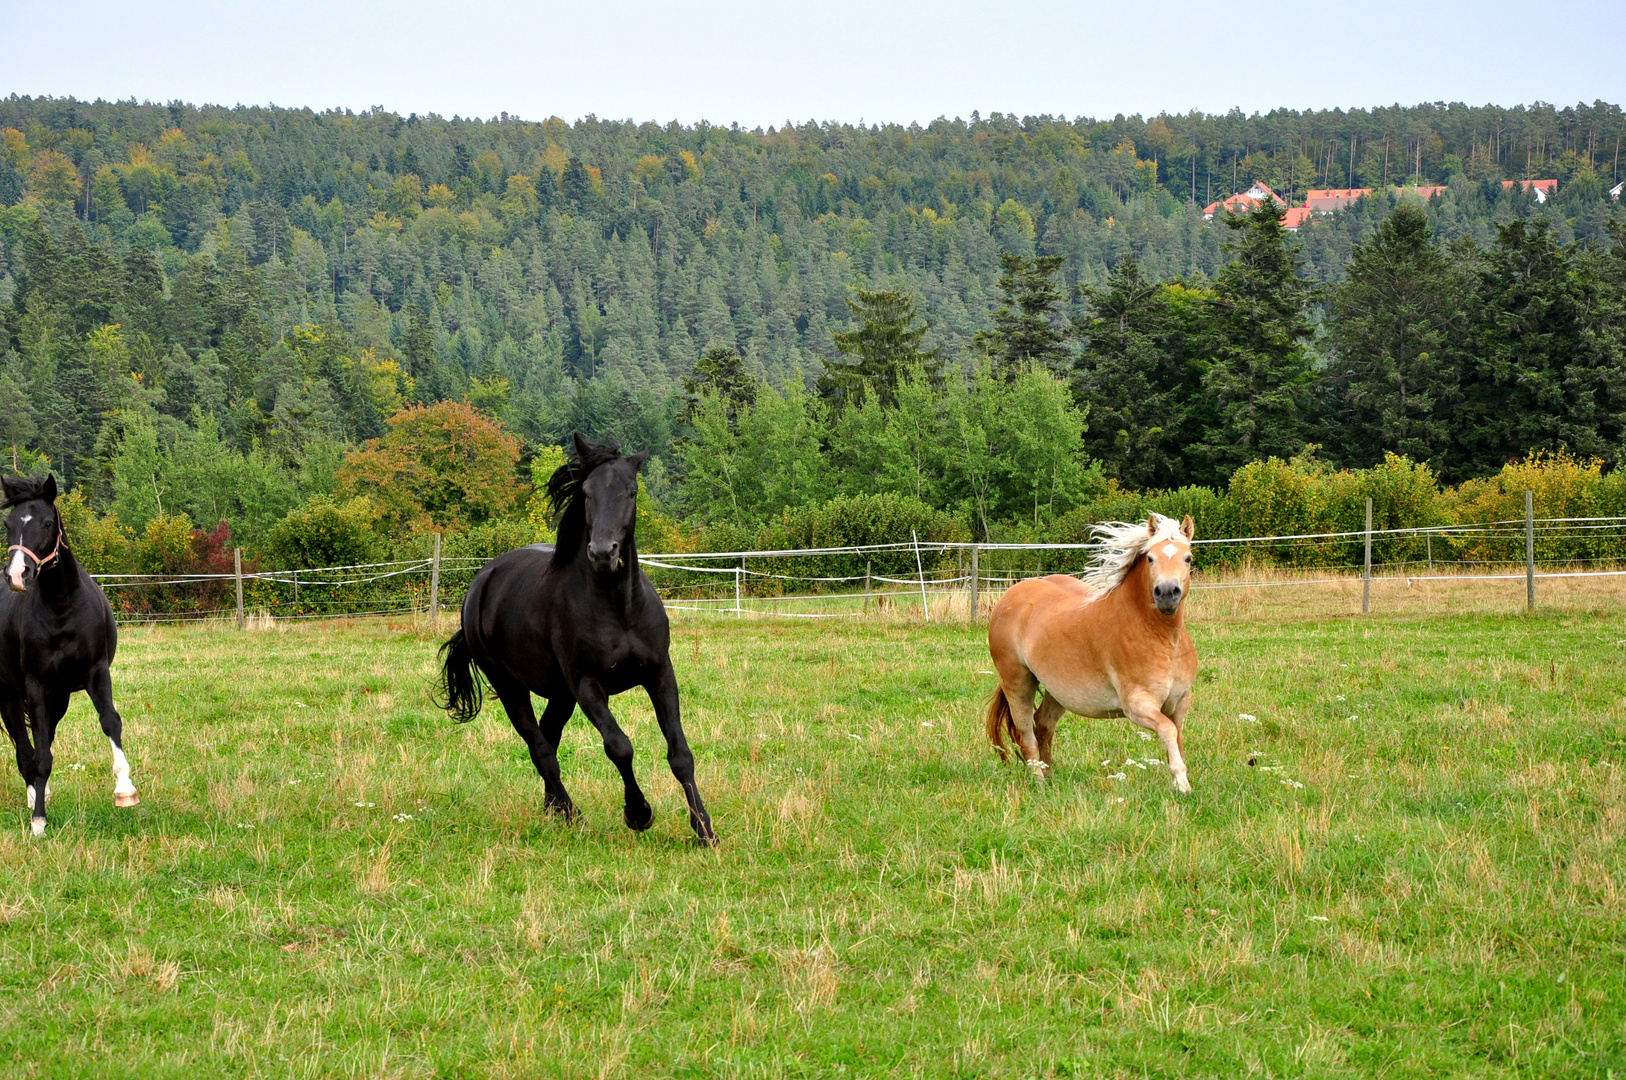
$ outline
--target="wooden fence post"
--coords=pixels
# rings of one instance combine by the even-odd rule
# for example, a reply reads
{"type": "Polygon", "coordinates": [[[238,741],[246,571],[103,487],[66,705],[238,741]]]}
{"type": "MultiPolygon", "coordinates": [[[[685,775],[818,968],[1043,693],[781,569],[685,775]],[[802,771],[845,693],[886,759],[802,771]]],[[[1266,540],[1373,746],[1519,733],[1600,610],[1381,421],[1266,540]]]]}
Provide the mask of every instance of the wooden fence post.
{"type": "Polygon", "coordinates": [[[1373,500],[1369,497],[1366,501],[1365,548],[1363,579],[1363,591],[1362,610],[1364,614],[1369,612],[1369,606],[1372,552],[1372,530],[1373,500]]]}
{"type": "Polygon", "coordinates": [[[970,572],[970,601],[969,606],[971,620],[976,621],[978,610],[979,564],[979,547],[974,543],[971,547],[970,572]]]}
{"type": "Polygon", "coordinates": [[[240,631],[246,628],[245,617],[243,583],[241,561],[241,548],[234,548],[234,571],[237,627],[240,631]]]}
{"type": "Polygon", "coordinates": [[[436,630],[438,618],[438,599],[440,578],[442,534],[437,530],[433,535],[433,540],[429,605],[429,628],[432,633],[436,630]]]}
{"type": "Polygon", "coordinates": [[[1527,610],[1533,611],[1535,604],[1535,575],[1533,517],[1533,492],[1529,490],[1525,491],[1526,528],[1526,559],[1527,581],[1527,610]]]}
{"type": "Polygon", "coordinates": [[[744,559],[742,555],[741,562],[741,567],[735,570],[735,613],[738,618],[742,615],[741,599],[741,595],[744,559]]]}
{"type": "Polygon", "coordinates": [[[864,588],[864,609],[867,614],[870,604],[872,569],[872,559],[866,559],[866,570],[864,588]]]}

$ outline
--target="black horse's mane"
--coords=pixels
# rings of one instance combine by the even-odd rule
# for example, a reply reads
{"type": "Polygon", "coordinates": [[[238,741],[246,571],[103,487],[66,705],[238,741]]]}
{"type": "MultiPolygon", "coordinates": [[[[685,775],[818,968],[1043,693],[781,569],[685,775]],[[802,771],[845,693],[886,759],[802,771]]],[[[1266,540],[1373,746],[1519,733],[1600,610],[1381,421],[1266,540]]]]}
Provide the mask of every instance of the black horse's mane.
{"type": "Polygon", "coordinates": [[[5,486],[7,495],[0,503],[0,509],[9,508],[34,499],[45,498],[48,484],[48,479],[37,479],[19,475],[5,478],[5,486]]]}
{"type": "Polygon", "coordinates": [[[557,527],[553,564],[562,565],[571,560],[582,546],[585,529],[585,499],[582,493],[582,484],[595,470],[622,458],[618,443],[612,437],[603,444],[577,443],[582,452],[573,451],[565,463],[555,470],[546,485],[546,493],[557,527]]]}

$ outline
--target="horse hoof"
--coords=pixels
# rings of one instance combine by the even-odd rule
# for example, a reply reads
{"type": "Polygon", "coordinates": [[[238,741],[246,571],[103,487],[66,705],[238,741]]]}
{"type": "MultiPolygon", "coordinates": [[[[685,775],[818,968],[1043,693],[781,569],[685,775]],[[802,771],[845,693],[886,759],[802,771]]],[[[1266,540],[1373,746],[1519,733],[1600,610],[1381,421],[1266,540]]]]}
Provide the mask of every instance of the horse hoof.
{"type": "Polygon", "coordinates": [[[46,819],[42,818],[33,818],[31,821],[31,828],[33,837],[41,837],[45,834],[47,823],[46,819]]]}
{"type": "Polygon", "coordinates": [[[573,803],[566,802],[562,803],[549,801],[545,803],[544,808],[545,812],[559,815],[568,823],[573,824],[579,819],[580,813],[573,803]]]}
{"type": "Polygon", "coordinates": [[[654,819],[654,812],[652,806],[646,805],[640,808],[628,807],[624,808],[624,816],[627,826],[634,831],[644,831],[652,826],[654,819]]]}
{"type": "Polygon", "coordinates": [[[132,790],[128,792],[116,792],[114,796],[114,806],[120,808],[126,808],[133,807],[139,804],[140,800],[137,790],[132,790]]]}
{"type": "Polygon", "coordinates": [[[1189,794],[1192,788],[1189,782],[1185,776],[1181,775],[1173,779],[1173,785],[1177,793],[1182,794],[1189,794]]]}

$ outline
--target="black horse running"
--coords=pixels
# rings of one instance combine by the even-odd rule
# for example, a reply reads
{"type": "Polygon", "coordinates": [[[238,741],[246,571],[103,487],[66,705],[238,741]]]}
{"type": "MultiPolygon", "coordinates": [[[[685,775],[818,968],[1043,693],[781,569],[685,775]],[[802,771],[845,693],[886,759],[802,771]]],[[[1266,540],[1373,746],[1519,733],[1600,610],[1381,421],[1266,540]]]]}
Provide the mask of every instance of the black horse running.
{"type": "Polygon", "coordinates": [[[113,614],[103,591],[77,561],[65,540],[55,501],[58,492],[53,475],[42,482],[23,478],[4,477],[9,591],[0,592],[0,715],[15,746],[18,768],[27,786],[34,836],[44,835],[54,733],[74,691],[87,690],[112,747],[115,807],[131,807],[140,802],[122,746],[122,721],[114,706],[110,670],[118,640],[113,614]]]}
{"type": "Polygon", "coordinates": [[[474,579],[462,608],[462,628],[442,646],[441,703],[458,721],[470,721],[481,708],[482,694],[471,665],[483,672],[527,747],[545,786],[545,806],[574,820],[577,811],[561,780],[556,752],[562,729],[578,703],[601,735],[606,753],[625,781],[625,823],[635,831],[649,828],[654,813],[634,777],[632,744],[609,710],[609,697],[640,685],[646,689],[667,744],[669,765],[684,791],[691,825],[702,845],[715,843],[715,833],[695,783],[693,757],[680,723],[679,692],[669,654],[669,624],[664,606],[638,563],[634,532],[638,472],[648,454],[622,457],[614,442],[599,447],[577,436],[574,457],[552,474],[546,491],[559,522],[556,546],[538,544],[505,553],[488,563],[474,579]],[[534,692],[548,701],[539,724],[529,695],[534,692]]]}

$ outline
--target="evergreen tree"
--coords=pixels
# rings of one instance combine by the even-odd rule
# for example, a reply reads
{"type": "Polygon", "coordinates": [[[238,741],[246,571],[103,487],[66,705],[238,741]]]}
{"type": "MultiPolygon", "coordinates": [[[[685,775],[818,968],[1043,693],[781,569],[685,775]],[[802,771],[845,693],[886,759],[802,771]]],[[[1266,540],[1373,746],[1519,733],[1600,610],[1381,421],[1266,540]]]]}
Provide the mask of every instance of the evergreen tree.
{"type": "Polygon", "coordinates": [[[691,423],[701,398],[707,395],[715,395],[723,401],[729,424],[737,427],[740,412],[754,405],[762,386],[762,380],[747,370],[743,360],[736,351],[725,346],[713,346],[705,351],[699,359],[693,373],[682,380],[686,400],[680,418],[686,424],[691,423]]]}
{"type": "Polygon", "coordinates": [[[1402,205],[1385,218],[1371,241],[1353,249],[1348,280],[1332,291],[1329,342],[1333,356],[1325,378],[1328,422],[1323,440],[1341,460],[1361,468],[1381,461],[1387,451],[1429,464],[1436,473],[1454,478],[1456,463],[1452,451],[1453,413],[1461,394],[1460,339],[1464,330],[1469,284],[1434,241],[1426,214],[1417,206],[1402,205]]]}
{"type": "Polygon", "coordinates": [[[1215,413],[1201,445],[1193,448],[1191,482],[1218,486],[1243,464],[1265,456],[1293,457],[1304,450],[1311,432],[1306,406],[1313,378],[1313,360],[1308,345],[1313,333],[1307,314],[1314,287],[1298,276],[1299,259],[1282,224],[1284,209],[1268,199],[1245,216],[1225,219],[1235,235],[1226,247],[1233,260],[1219,273],[1208,321],[1212,331],[1212,357],[1203,379],[1215,413]]]}
{"type": "Polygon", "coordinates": [[[1134,489],[1174,488],[1186,483],[1185,447],[1200,438],[1202,391],[1202,368],[1196,355],[1202,340],[1203,294],[1180,286],[1167,286],[1147,280],[1133,256],[1122,259],[1104,288],[1082,290],[1089,314],[1077,326],[1085,347],[1078,360],[1078,396],[1088,409],[1089,425],[1084,444],[1106,473],[1134,489]]]}
{"type": "Polygon", "coordinates": [[[1595,258],[1576,245],[1559,245],[1546,219],[1514,221],[1499,227],[1496,243],[1481,259],[1470,336],[1473,352],[1455,434],[1470,474],[1489,472],[1531,450],[1567,448],[1574,453],[1617,460],[1626,431],[1626,361],[1618,326],[1611,326],[1608,280],[1600,282],[1595,258]]]}
{"type": "Polygon", "coordinates": [[[1065,258],[1059,255],[1045,255],[1026,258],[1006,252],[999,257],[1004,272],[998,282],[1003,304],[992,316],[993,329],[976,334],[975,344],[994,360],[997,370],[1012,376],[1026,365],[1037,364],[1056,370],[1064,368],[1068,360],[1066,345],[1067,335],[1062,326],[1060,306],[1065,298],[1054,280],[1065,258]]]}
{"type": "Polygon", "coordinates": [[[833,335],[837,350],[850,360],[825,359],[825,371],[819,380],[819,393],[839,408],[847,404],[860,404],[871,394],[886,408],[894,404],[898,379],[918,368],[928,379],[940,379],[941,362],[938,350],[922,350],[921,344],[932,324],[919,320],[913,296],[902,290],[869,290],[860,288],[847,302],[851,315],[860,322],[856,329],[833,335]]]}

